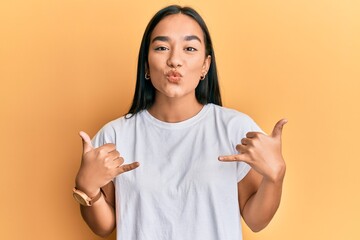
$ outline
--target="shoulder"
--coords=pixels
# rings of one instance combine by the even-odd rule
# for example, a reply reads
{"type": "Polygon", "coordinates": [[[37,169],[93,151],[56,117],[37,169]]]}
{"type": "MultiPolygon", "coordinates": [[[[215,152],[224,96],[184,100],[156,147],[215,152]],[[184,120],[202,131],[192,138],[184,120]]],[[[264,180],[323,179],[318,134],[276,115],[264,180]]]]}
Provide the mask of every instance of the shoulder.
{"type": "Polygon", "coordinates": [[[220,119],[229,123],[234,122],[238,123],[237,124],[241,123],[243,125],[251,125],[255,123],[255,121],[248,115],[247,114],[234,109],[220,106],[212,104],[211,107],[213,110],[215,116],[220,119]]]}
{"type": "Polygon", "coordinates": [[[132,125],[134,125],[138,118],[143,116],[143,112],[138,112],[140,113],[132,114],[134,115],[128,114],[124,115],[109,122],[102,127],[101,131],[108,132],[113,132],[115,133],[119,131],[127,128],[132,125]]]}
{"type": "Polygon", "coordinates": [[[127,115],[126,115],[113,120],[105,124],[97,133],[94,137],[92,141],[94,146],[98,146],[102,145],[106,143],[116,143],[116,140],[118,135],[123,133],[126,129],[129,129],[129,126],[133,123],[131,122],[135,121],[136,115],[135,115],[131,117],[127,115]]]}
{"type": "Polygon", "coordinates": [[[245,113],[239,111],[234,109],[229,108],[211,104],[210,109],[211,107],[216,122],[218,127],[222,126],[223,129],[226,129],[227,132],[232,135],[234,134],[242,136],[249,132],[262,132],[261,128],[257,124],[250,116],[245,113]]]}
{"type": "Polygon", "coordinates": [[[100,130],[100,132],[108,133],[112,133],[117,131],[115,130],[120,127],[126,123],[126,118],[127,117],[123,116],[106,123],[100,130]]]}

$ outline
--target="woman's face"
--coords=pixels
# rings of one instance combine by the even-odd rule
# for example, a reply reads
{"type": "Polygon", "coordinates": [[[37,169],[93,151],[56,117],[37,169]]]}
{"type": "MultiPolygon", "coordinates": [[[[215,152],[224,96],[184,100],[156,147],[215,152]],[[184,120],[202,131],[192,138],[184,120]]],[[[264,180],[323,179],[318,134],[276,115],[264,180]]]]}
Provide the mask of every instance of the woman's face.
{"type": "Polygon", "coordinates": [[[195,90],[202,76],[206,74],[209,68],[211,60],[211,56],[206,56],[204,39],[202,30],[198,23],[190,17],[183,14],[174,14],[166,17],[160,21],[154,29],[151,35],[148,59],[148,67],[147,71],[150,75],[151,81],[156,90],[156,99],[167,98],[182,98],[187,97],[195,99],[195,90]]]}

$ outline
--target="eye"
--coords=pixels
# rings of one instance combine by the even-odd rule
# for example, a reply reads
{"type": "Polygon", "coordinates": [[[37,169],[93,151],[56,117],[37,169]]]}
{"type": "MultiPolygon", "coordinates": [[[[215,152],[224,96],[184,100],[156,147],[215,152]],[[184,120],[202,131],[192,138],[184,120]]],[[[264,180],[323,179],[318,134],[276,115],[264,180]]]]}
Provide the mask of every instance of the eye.
{"type": "Polygon", "coordinates": [[[193,52],[198,50],[192,47],[188,47],[184,49],[187,51],[193,52]]]}
{"type": "Polygon", "coordinates": [[[156,51],[164,51],[168,50],[168,48],[161,46],[160,47],[156,47],[155,50],[156,51]]]}

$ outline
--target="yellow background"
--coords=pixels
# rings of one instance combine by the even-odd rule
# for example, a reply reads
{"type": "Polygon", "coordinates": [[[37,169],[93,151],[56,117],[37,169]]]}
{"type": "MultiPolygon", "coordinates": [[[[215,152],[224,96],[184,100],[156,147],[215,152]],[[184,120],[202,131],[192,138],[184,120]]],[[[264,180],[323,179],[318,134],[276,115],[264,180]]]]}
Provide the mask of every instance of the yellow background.
{"type": "Polygon", "coordinates": [[[0,143],[1,153],[0,184],[0,239],[100,239],[93,235],[80,217],[78,206],[72,198],[71,191],[80,160],[81,144],[77,131],[84,130],[93,135],[105,123],[124,114],[129,106],[133,95],[137,56],[142,34],[148,21],[157,10],[171,3],[190,4],[203,15],[213,37],[225,107],[235,108],[252,116],[268,134],[278,119],[286,116],[290,122],[284,127],[283,152],[288,166],[281,206],[270,225],[260,233],[252,233],[245,227],[245,239],[297,240],[308,239],[360,239],[359,149],[360,123],[360,2],[356,0],[331,1],[327,0],[221,1],[198,0],[179,1],[61,0],[2,0],[0,4],[0,143]]]}

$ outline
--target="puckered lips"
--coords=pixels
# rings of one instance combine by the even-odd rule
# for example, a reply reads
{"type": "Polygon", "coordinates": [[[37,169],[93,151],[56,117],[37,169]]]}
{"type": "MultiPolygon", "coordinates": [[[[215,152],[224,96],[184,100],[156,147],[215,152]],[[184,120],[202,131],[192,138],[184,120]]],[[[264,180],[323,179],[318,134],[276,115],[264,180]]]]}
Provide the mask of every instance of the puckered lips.
{"type": "Polygon", "coordinates": [[[165,75],[169,82],[174,83],[179,83],[182,77],[182,74],[175,70],[170,70],[166,72],[165,75]]]}

